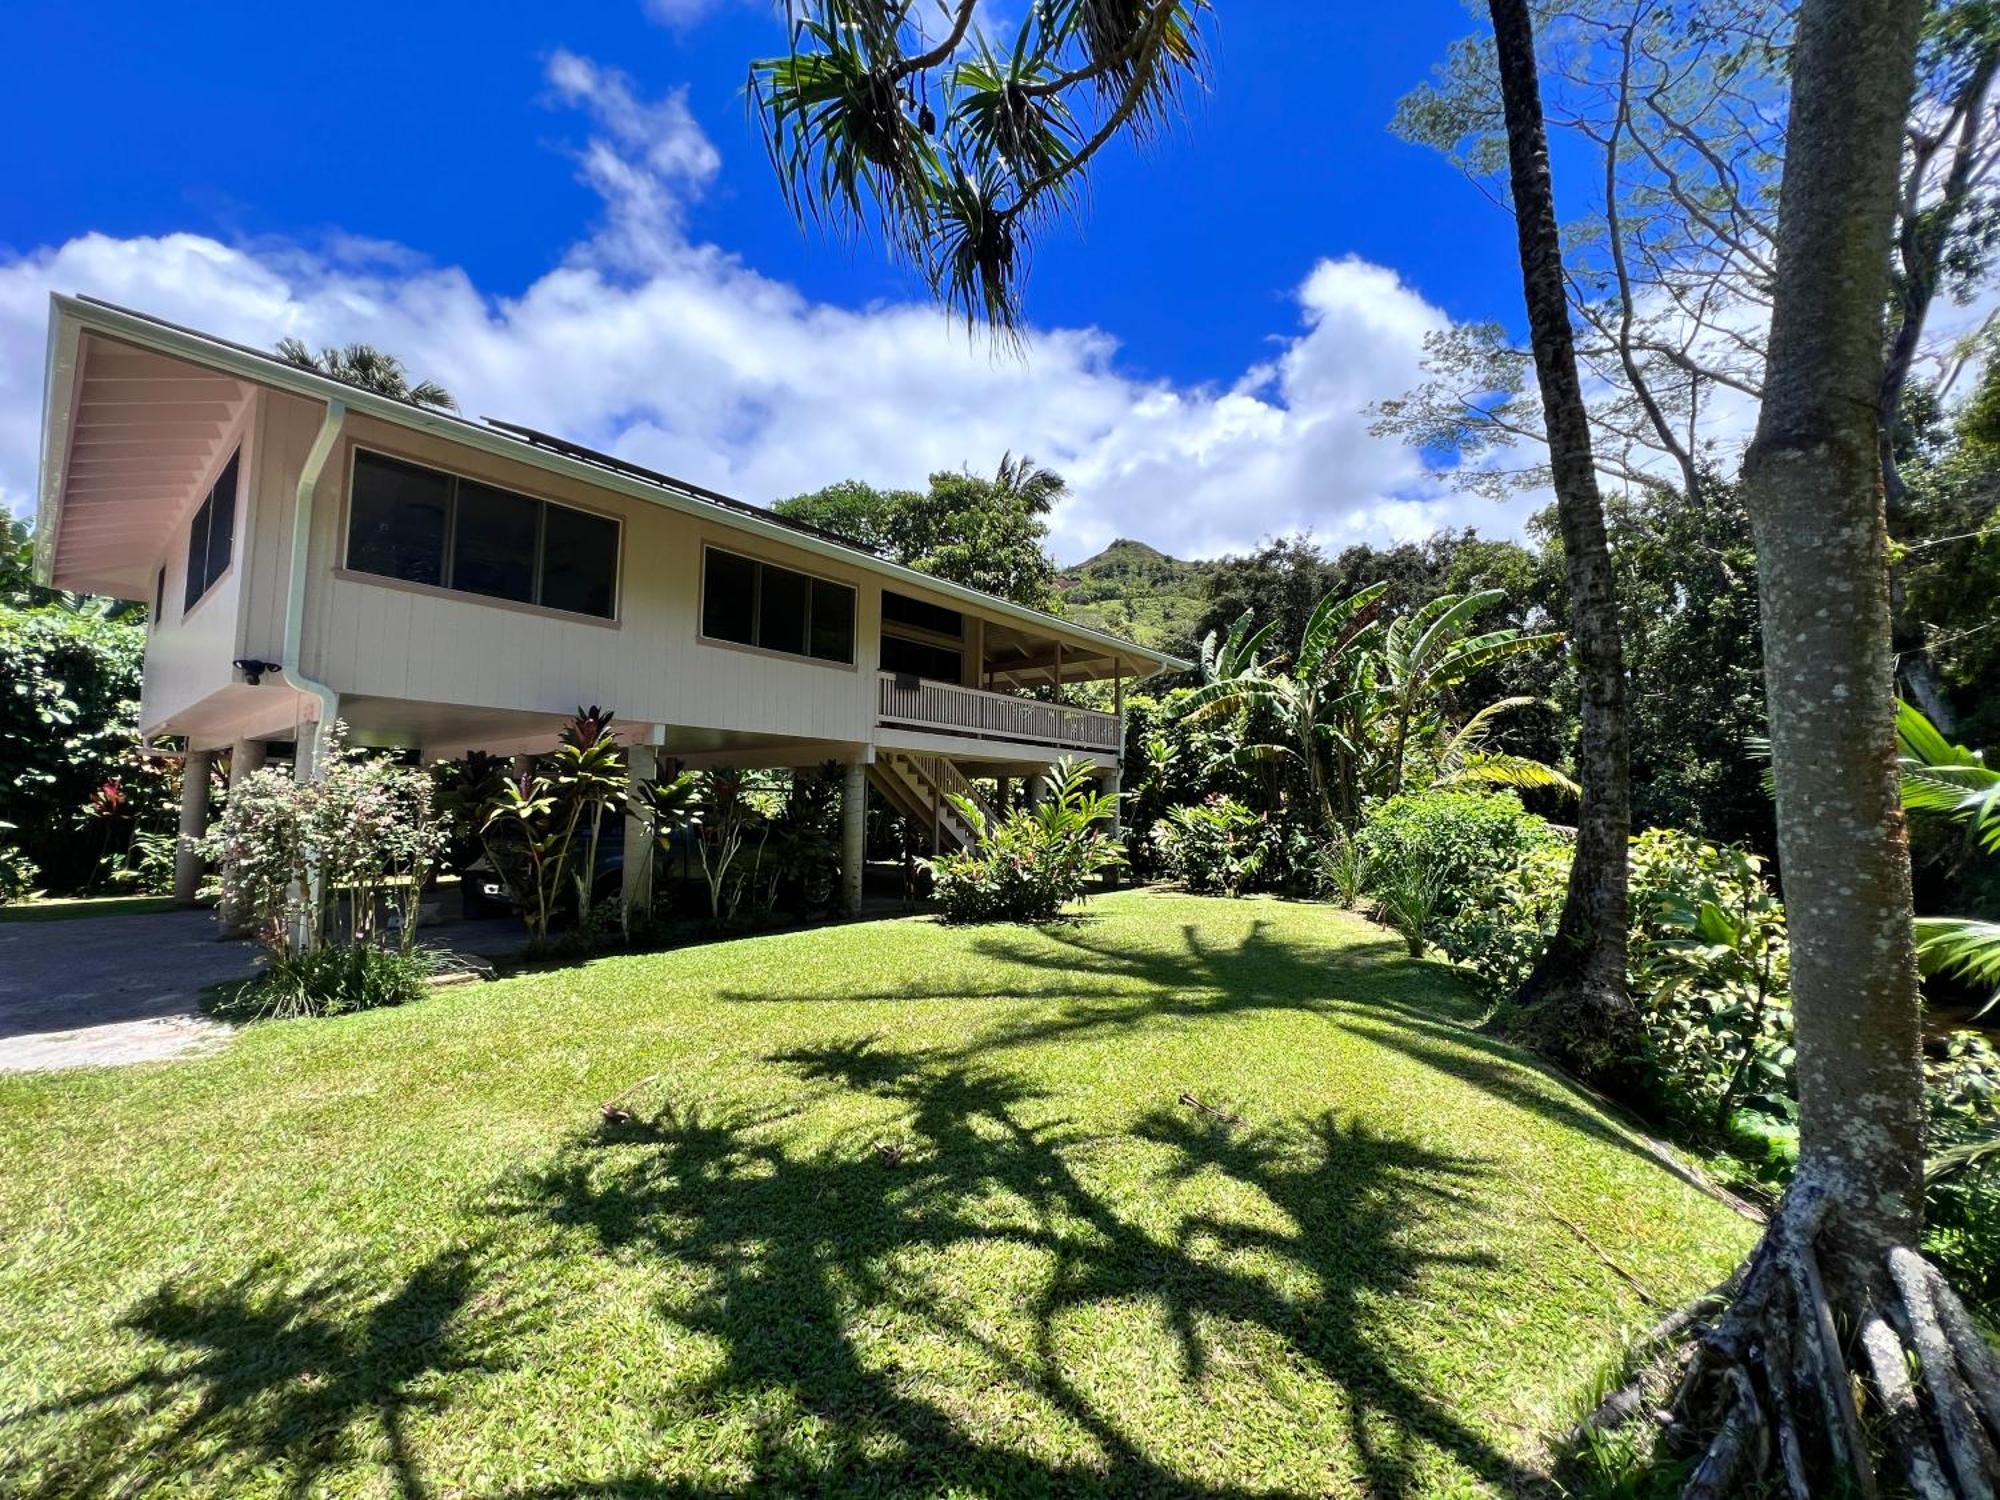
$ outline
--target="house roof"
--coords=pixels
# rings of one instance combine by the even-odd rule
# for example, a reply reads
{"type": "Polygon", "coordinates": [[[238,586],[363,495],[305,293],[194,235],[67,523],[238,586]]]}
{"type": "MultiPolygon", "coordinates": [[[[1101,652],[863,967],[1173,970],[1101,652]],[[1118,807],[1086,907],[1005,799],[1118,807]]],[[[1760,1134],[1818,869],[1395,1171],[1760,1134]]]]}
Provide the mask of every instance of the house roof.
{"type": "Polygon", "coordinates": [[[891,581],[974,606],[984,612],[1090,645],[1146,670],[1187,669],[1191,664],[1170,654],[889,561],[857,542],[729,496],[511,422],[479,421],[370,392],[285,361],[273,354],[97,299],[52,294],[35,552],[36,576],[45,583],[57,583],[58,551],[72,546],[64,529],[64,505],[79,477],[73,468],[85,439],[76,428],[78,349],[83,334],[92,333],[214,373],[320,401],[340,400],[355,412],[537,467],[842,561],[891,581]]]}

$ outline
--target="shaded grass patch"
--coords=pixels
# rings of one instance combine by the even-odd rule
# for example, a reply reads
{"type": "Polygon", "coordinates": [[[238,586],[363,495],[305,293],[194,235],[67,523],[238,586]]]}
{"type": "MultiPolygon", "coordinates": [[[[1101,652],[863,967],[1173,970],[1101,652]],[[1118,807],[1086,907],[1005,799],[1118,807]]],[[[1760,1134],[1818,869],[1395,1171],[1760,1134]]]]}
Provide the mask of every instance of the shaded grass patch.
{"type": "Polygon", "coordinates": [[[1042,929],[947,929],[923,918],[849,926],[536,972],[391,1011],[247,1030],[216,1057],[141,1069],[0,1081],[0,1491],[42,1496],[148,1485],[158,1493],[561,1494],[944,1493],[1433,1494],[1501,1492],[1535,1485],[1550,1432],[1649,1310],[1548,1208],[1556,1209],[1662,1297],[1690,1296],[1729,1269],[1752,1229],[1668,1174],[1587,1098],[1469,1026],[1479,1008],[1447,969],[1408,960],[1385,934],[1330,908],[1130,892],[1092,902],[1093,921],[1042,929]],[[614,1120],[598,1106],[651,1073],[614,1120]]]}

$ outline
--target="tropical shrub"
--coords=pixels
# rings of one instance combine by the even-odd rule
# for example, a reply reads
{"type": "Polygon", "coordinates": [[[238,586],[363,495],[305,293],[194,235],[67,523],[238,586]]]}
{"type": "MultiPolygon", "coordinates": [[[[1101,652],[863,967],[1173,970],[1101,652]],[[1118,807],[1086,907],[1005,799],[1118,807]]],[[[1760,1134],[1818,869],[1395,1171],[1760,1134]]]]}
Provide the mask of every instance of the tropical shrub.
{"type": "Polygon", "coordinates": [[[1151,841],[1161,868],[1194,893],[1239,896],[1259,871],[1265,861],[1262,820],[1235,799],[1217,794],[1196,805],[1174,808],[1154,827],[1151,841]]]}
{"type": "Polygon", "coordinates": [[[607,811],[625,806],[629,787],[623,752],[608,731],[613,715],[595,708],[579,709],[560,734],[556,748],[523,776],[502,778],[486,808],[480,829],[491,861],[520,899],[533,946],[544,946],[559,912],[570,906],[580,931],[589,929],[598,843],[607,811]]]}
{"type": "Polygon", "coordinates": [[[200,844],[203,854],[224,866],[224,898],[275,956],[310,954],[330,945],[378,946],[387,940],[384,923],[394,920],[398,947],[413,945],[418,907],[440,855],[443,840],[432,807],[433,781],[425,771],[344,747],[344,727],[334,726],[319,779],[302,783],[282,770],[263,768],[240,780],[218,824],[200,844]]]}
{"type": "Polygon", "coordinates": [[[225,994],[211,1009],[219,1018],[237,1022],[337,1016],[370,1009],[411,1003],[425,996],[434,963],[422,950],[402,952],[361,943],[275,955],[266,971],[225,994]]]}
{"type": "Polygon", "coordinates": [[[1510,995],[1524,982],[1540,958],[1556,928],[1566,896],[1572,850],[1567,841],[1554,837],[1533,842],[1509,869],[1490,879],[1474,900],[1456,911],[1450,928],[1448,956],[1470,965],[1494,998],[1510,995]]]}
{"type": "Polygon", "coordinates": [[[1960,1029],[1935,1042],[1925,1064],[1931,1158],[1928,1169],[1927,1249],[1952,1267],[1954,1279],[1989,1304],[2000,1301],[2000,1053],[1981,1033],[1960,1029]]]}
{"type": "MultiPolygon", "coordinates": [[[[78,838],[78,821],[100,788],[133,772],[127,756],[135,737],[144,642],[144,625],[108,600],[19,608],[0,602],[0,749],[0,820],[16,825],[11,837],[53,891],[84,889],[107,845],[123,841],[108,827],[95,838],[78,838]]],[[[132,825],[128,814],[120,819],[123,830],[132,825]]]]}
{"type": "Polygon", "coordinates": [[[33,892],[37,881],[37,870],[31,859],[14,841],[13,836],[17,831],[12,824],[0,822],[0,906],[23,900],[33,892]]]}
{"type": "Polygon", "coordinates": [[[1763,859],[1737,847],[1710,843],[1683,831],[1653,829],[1632,840],[1628,961],[1631,991],[1642,1012],[1662,1112],[1725,1134],[1739,1107],[1782,1119],[1790,1117],[1793,1065],[1788,946],[1783,907],[1765,879],[1763,859]]]}
{"type": "Polygon", "coordinates": [[[1385,867],[1385,872],[1373,888],[1379,920],[1403,937],[1410,957],[1421,958],[1436,935],[1440,912],[1446,903],[1447,888],[1437,868],[1413,861],[1403,861],[1385,867]]]}
{"type": "Polygon", "coordinates": [[[1370,808],[1356,839],[1372,865],[1369,892],[1379,901],[1391,891],[1404,899],[1435,885],[1435,897],[1425,904],[1424,939],[1456,961],[1477,961],[1491,940],[1495,919],[1489,898],[1532,849],[1562,845],[1549,823],[1525,810],[1514,793],[1463,788],[1434,788],[1400,794],[1370,808]]]}
{"type": "Polygon", "coordinates": [[[1034,922],[1054,920],[1072,902],[1082,897],[1092,876],[1124,863],[1124,852],[1105,830],[1114,815],[1115,799],[1093,789],[1094,770],[1087,764],[1066,758],[1049,769],[1046,800],[1031,808],[1021,808],[1003,820],[992,820],[969,799],[954,797],[953,804],[977,832],[974,848],[928,861],[936,899],[947,922],[1017,921],[1034,922]]]}
{"type": "Polygon", "coordinates": [[[1338,830],[1318,853],[1316,892],[1351,910],[1361,906],[1373,876],[1373,856],[1357,837],[1338,830]]]}

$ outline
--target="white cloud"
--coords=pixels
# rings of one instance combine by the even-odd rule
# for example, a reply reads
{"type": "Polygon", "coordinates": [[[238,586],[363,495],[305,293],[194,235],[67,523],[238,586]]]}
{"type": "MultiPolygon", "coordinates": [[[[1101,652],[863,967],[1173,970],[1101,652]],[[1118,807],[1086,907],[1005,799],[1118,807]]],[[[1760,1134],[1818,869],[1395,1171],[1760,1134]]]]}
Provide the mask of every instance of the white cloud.
{"type": "Polygon", "coordinates": [[[556,268],[515,295],[498,295],[401,247],[346,239],[328,246],[228,245],[190,233],[124,240],[93,234],[0,263],[0,498],[19,511],[32,501],[48,291],[84,291],[260,347],[291,334],[313,345],[361,339],[397,353],[414,374],[444,382],[469,414],[516,419],[757,502],[853,476],[888,485],[917,485],[935,468],[989,468],[1004,450],[1030,453],[1069,476],[1073,492],[1054,525],[1057,555],[1070,561],[1124,534],[1184,555],[1209,555],[1282,532],[1309,528],[1329,541],[1410,539],[1450,524],[1510,532],[1526,510],[1448,493],[1404,445],[1368,435],[1365,407],[1417,380],[1424,334],[1446,318],[1387,269],[1352,258],[1322,260],[1296,289],[1300,320],[1225,388],[1135,380],[1118,369],[1116,339],[1099,329],[1038,330],[1022,359],[995,355],[925,303],[855,309],[813,301],[687,233],[682,206],[716,176],[721,160],[677,92],[648,101],[620,74],[563,51],[548,63],[552,93],[588,113],[594,133],[578,155],[578,173],[605,199],[605,217],[556,268]]]}

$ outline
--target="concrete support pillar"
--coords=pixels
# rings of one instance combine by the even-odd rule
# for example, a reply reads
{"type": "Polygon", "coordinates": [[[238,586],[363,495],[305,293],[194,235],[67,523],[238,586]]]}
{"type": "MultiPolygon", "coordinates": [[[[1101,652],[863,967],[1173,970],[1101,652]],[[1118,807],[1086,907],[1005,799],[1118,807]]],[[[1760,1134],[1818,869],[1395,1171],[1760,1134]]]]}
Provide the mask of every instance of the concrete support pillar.
{"type": "Polygon", "coordinates": [[[1040,773],[1035,773],[1024,778],[1024,789],[1025,805],[1030,809],[1038,807],[1047,797],[1047,777],[1040,773]]]}
{"type": "Polygon", "coordinates": [[[211,751],[189,748],[183,763],[183,786],[175,858],[174,899],[180,905],[193,905],[198,895],[205,864],[195,843],[207,832],[209,812],[209,780],[213,756],[211,751]]]}
{"type": "Polygon", "coordinates": [[[858,916],[861,908],[865,844],[865,818],[867,783],[867,768],[864,764],[854,763],[844,766],[841,809],[841,910],[847,916],[858,916]]]}
{"type": "MultiPolygon", "coordinates": [[[[238,740],[231,748],[228,785],[232,798],[245,779],[264,767],[269,746],[262,740],[238,740]]],[[[225,933],[236,934],[243,926],[242,914],[230,898],[230,862],[225,858],[222,872],[223,898],[220,910],[220,920],[225,933]]]]}
{"type": "Polygon", "coordinates": [[[657,750],[652,745],[631,745],[626,752],[631,791],[624,820],[623,841],[622,899],[628,922],[634,914],[650,914],[653,902],[655,823],[647,793],[657,776],[657,750]]]}

